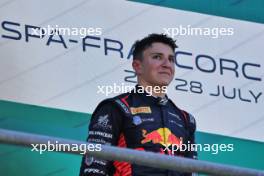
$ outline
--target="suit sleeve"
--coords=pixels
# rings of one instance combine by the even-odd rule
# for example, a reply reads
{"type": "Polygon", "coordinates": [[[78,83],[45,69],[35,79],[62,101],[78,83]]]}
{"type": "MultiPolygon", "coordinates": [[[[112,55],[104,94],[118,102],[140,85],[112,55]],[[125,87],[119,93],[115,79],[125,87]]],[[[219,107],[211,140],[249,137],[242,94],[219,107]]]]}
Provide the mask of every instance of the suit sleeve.
{"type": "MultiPolygon", "coordinates": [[[[196,144],[195,140],[196,124],[195,118],[194,118],[192,114],[188,113],[189,126],[188,130],[189,128],[189,138],[190,144],[196,144]]],[[[196,150],[189,150],[191,151],[187,151],[187,154],[186,152],[185,157],[193,159],[198,159],[198,155],[196,150]]],[[[196,173],[185,173],[184,176],[198,176],[198,174],[196,173]]]]}
{"type": "MultiPolygon", "coordinates": [[[[188,114],[189,118],[189,138],[190,144],[196,144],[195,140],[196,124],[195,118],[194,118],[192,114],[188,114]]],[[[187,152],[186,157],[194,159],[198,159],[198,155],[196,150],[191,150],[187,152]]]]}
{"type": "MultiPolygon", "coordinates": [[[[112,102],[103,103],[100,103],[92,115],[91,120],[89,125],[89,129],[87,141],[93,143],[101,144],[106,145],[117,145],[117,144],[121,129],[122,117],[120,112],[116,105],[112,102]]],[[[105,176],[110,175],[114,172],[113,163],[112,161],[97,159],[86,154],[83,156],[81,164],[80,172],[79,176],[105,176]]]]}

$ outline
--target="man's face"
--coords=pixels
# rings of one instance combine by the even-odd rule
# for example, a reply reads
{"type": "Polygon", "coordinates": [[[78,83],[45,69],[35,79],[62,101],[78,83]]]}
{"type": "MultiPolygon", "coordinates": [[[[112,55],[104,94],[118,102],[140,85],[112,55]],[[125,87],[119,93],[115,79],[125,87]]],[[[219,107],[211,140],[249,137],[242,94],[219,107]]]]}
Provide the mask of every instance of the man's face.
{"type": "Polygon", "coordinates": [[[152,43],[152,45],[143,52],[143,59],[141,60],[134,60],[133,63],[133,67],[135,70],[139,78],[149,85],[154,86],[168,86],[174,77],[175,67],[175,61],[174,52],[170,46],[162,43],[156,42],[157,43],[152,43]]]}

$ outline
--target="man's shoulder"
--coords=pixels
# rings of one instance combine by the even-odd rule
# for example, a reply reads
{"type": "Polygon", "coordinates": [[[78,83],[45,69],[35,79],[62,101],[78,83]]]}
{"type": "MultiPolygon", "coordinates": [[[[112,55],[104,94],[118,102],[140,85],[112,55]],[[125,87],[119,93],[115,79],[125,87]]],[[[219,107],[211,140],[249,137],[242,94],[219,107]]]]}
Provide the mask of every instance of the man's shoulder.
{"type": "Polygon", "coordinates": [[[113,104],[118,100],[123,100],[127,99],[129,95],[132,95],[129,93],[123,93],[118,95],[117,95],[113,97],[107,98],[103,100],[99,103],[99,105],[108,104],[113,104]]]}
{"type": "Polygon", "coordinates": [[[133,92],[125,92],[127,93],[123,93],[113,97],[112,99],[116,100],[117,99],[126,99],[133,94],[131,93],[133,92]]]}
{"type": "Polygon", "coordinates": [[[128,96],[129,98],[130,93],[124,93],[113,97],[102,100],[97,106],[97,109],[96,107],[95,111],[101,108],[102,107],[108,107],[112,109],[115,109],[116,108],[128,114],[130,113],[129,106],[127,102],[128,96]]]}
{"type": "Polygon", "coordinates": [[[97,105],[110,104],[114,103],[116,100],[120,99],[123,99],[127,97],[127,96],[131,94],[129,93],[123,93],[109,98],[104,99],[97,105]]]}
{"type": "Polygon", "coordinates": [[[176,105],[171,99],[169,99],[169,103],[170,101],[174,107],[179,111],[182,113],[185,118],[187,122],[195,125],[196,123],[194,116],[189,112],[185,110],[180,108],[177,106],[176,105]]]}

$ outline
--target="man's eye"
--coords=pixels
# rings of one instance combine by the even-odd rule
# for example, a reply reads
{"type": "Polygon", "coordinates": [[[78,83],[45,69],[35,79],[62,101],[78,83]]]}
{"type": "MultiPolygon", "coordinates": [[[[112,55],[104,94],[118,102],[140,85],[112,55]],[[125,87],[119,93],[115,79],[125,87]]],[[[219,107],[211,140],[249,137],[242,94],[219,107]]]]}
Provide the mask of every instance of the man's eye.
{"type": "Polygon", "coordinates": [[[170,62],[175,63],[175,58],[174,57],[170,57],[169,60],[170,62]]]}
{"type": "Polygon", "coordinates": [[[161,56],[159,55],[154,55],[153,58],[156,59],[161,59],[161,56]]]}

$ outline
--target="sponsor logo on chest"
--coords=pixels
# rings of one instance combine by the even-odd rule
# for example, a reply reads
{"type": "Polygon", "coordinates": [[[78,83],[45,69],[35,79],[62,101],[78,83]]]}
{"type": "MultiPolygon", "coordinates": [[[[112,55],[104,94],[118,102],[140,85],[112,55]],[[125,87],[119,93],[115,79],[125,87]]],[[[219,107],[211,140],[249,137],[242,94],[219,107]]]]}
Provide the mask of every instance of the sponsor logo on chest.
{"type": "Polygon", "coordinates": [[[142,107],[144,106],[140,107],[131,107],[130,110],[133,115],[141,113],[151,113],[151,108],[148,106],[142,107]]]}

